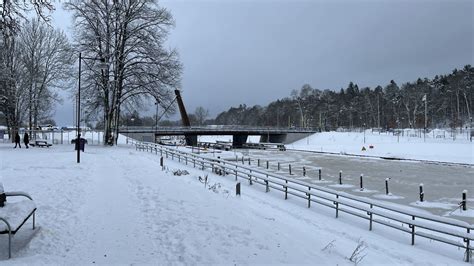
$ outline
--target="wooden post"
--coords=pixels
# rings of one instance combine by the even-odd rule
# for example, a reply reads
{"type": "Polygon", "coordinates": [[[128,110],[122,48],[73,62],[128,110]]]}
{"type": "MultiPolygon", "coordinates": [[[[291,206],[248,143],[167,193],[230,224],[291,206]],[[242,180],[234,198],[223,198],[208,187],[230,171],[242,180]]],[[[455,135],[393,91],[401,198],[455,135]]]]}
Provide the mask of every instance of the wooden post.
{"type": "Polygon", "coordinates": [[[304,165],[303,168],[303,176],[306,176],[306,169],[304,165]]]}
{"type": "Polygon", "coordinates": [[[269,184],[268,180],[265,180],[266,190],[266,192],[269,192],[269,184]]]}
{"type": "Polygon", "coordinates": [[[389,178],[386,178],[385,181],[385,185],[386,195],[390,194],[389,193],[389,189],[388,182],[389,178]]]}
{"type": "Polygon", "coordinates": [[[163,171],[164,169],[164,158],[162,157],[160,157],[160,165],[162,168],[163,171]]]}
{"type": "Polygon", "coordinates": [[[363,174],[361,174],[360,177],[360,189],[361,191],[364,190],[363,183],[363,174]]]}
{"type": "Polygon", "coordinates": [[[423,184],[422,182],[419,186],[419,194],[420,202],[423,202],[424,200],[424,193],[423,188],[423,184]]]}
{"type": "Polygon", "coordinates": [[[320,169],[318,169],[318,174],[320,182],[321,181],[322,173],[321,175],[322,170],[320,169]]]}
{"type": "Polygon", "coordinates": [[[292,175],[291,166],[291,164],[289,164],[289,174],[292,175]]]}
{"type": "Polygon", "coordinates": [[[339,173],[339,184],[342,185],[342,169],[339,173]]]}
{"type": "Polygon", "coordinates": [[[266,164],[266,169],[269,169],[269,161],[267,159],[266,164]]]}
{"type": "Polygon", "coordinates": [[[287,197],[288,190],[287,183],[288,185],[288,180],[285,180],[286,186],[284,187],[285,189],[285,200],[287,200],[288,196],[287,197]]]}
{"type": "Polygon", "coordinates": [[[461,204],[462,206],[462,210],[465,211],[467,210],[467,190],[464,190],[462,193],[462,200],[461,204]]]}
{"type": "Polygon", "coordinates": [[[240,196],[241,194],[241,184],[239,181],[236,185],[236,196],[240,196]]]}

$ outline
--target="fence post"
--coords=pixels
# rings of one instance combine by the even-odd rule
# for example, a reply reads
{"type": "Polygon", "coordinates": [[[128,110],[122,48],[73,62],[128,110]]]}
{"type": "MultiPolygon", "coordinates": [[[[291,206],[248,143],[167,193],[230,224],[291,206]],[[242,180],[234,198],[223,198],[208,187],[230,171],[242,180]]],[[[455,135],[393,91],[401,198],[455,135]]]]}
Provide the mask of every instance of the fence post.
{"type": "Polygon", "coordinates": [[[236,196],[240,196],[241,194],[241,184],[239,181],[236,185],[236,196]]]}
{"type": "Polygon", "coordinates": [[[462,199],[461,203],[462,207],[462,210],[465,211],[467,210],[467,190],[464,190],[462,193],[462,199]]]}
{"type": "Polygon", "coordinates": [[[322,170],[320,169],[318,169],[318,173],[319,179],[321,182],[321,178],[322,174],[321,175],[322,170]]]}
{"type": "Polygon", "coordinates": [[[160,157],[160,165],[162,168],[163,171],[164,169],[164,158],[162,157],[160,157]]]}
{"type": "Polygon", "coordinates": [[[386,178],[385,181],[385,185],[386,195],[389,195],[389,188],[388,181],[389,183],[389,178],[386,178]]]}
{"type": "MultiPolygon", "coordinates": [[[[470,248],[470,239],[468,238],[464,240],[466,244],[466,250],[465,252],[466,256],[465,261],[468,262],[470,261],[470,258],[472,254],[471,253],[472,250],[470,248]]],[[[467,228],[467,233],[470,234],[470,228],[467,228]]]]}
{"type": "Polygon", "coordinates": [[[269,184],[268,180],[265,180],[266,190],[266,192],[269,192],[269,184]]]}
{"type": "Polygon", "coordinates": [[[288,190],[287,183],[288,185],[288,180],[285,180],[286,186],[284,186],[285,190],[285,200],[287,200],[288,196],[287,197],[288,190]]]}
{"type": "Polygon", "coordinates": [[[237,173],[237,169],[233,170],[235,171],[235,180],[237,181],[238,176],[237,173]]]}
{"type": "Polygon", "coordinates": [[[251,158],[249,156],[248,161],[248,165],[251,165],[251,158]]]}
{"type": "Polygon", "coordinates": [[[423,202],[424,200],[424,193],[423,188],[423,184],[422,182],[419,186],[419,194],[420,202],[423,202]]]}
{"type": "Polygon", "coordinates": [[[363,183],[363,174],[361,174],[360,177],[360,190],[363,191],[364,190],[363,183]]]}
{"type": "Polygon", "coordinates": [[[280,162],[278,162],[278,165],[277,170],[280,171],[280,162]]]}
{"type": "MultiPolygon", "coordinates": [[[[368,213],[370,217],[369,226],[369,231],[372,231],[373,217],[373,216],[372,212],[370,212],[368,213]]],[[[370,206],[371,210],[373,207],[373,206],[371,203],[370,206]]]]}
{"type": "Polygon", "coordinates": [[[266,169],[269,169],[269,161],[267,159],[266,164],[266,169]]]}
{"type": "Polygon", "coordinates": [[[336,200],[337,198],[336,202],[335,200],[334,203],[336,207],[336,218],[338,218],[338,217],[339,207],[338,209],[339,205],[338,201],[337,201],[339,197],[339,195],[336,195],[336,200]]]}
{"type": "MultiPolygon", "coordinates": [[[[415,225],[413,224],[408,226],[412,229],[411,234],[411,245],[414,245],[415,243],[415,225]]],[[[412,220],[415,220],[415,216],[412,216],[412,220]]]]}
{"type": "Polygon", "coordinates": [[[342,185],[342,169],[339,173],[339,184],[342,185]]]}
{"type": "Polygon", "coordinates": [[[292,175],[291,166],[291,164],[289,164],[289,174],[292,175]]]}
{"type": "Polygon", "coordinates": [[[257,159],[257,166],[260,167],[260,159],[257,159]]]}
{"type": "Polygon", "coordinates": [[[244,163],[244,157],[243,158],[243,155],[241,160],[243,165],[244,163]]]}
{"type": "Polygon", "coordinates": [[[311,206],[311,194],[309,193],[311,191],[311,187],[308,187],[309,192],[307,194],[308,198],[308,208],[312,207],[311,206]]]}

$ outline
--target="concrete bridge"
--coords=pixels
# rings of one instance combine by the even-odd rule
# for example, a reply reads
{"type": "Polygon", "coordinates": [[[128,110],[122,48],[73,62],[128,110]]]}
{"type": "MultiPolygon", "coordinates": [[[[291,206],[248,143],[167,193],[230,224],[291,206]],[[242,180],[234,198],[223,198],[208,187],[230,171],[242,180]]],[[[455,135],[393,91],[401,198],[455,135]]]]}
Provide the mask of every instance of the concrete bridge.
{"type": "Polygon", "coordinates": [[[153,135],[154,138],[161,136],[173,136],[180,135],[185,136],[186,144],[192,146],[197,146],[197,136],[202,135],[233,135],[233,147],[240,147],[246,142],[249,135],[260,135],[260,142],[283,143],[290,142],[320,131],[314,128],[285,128],[263,127],[231,126],[204,126],[202,127],[126,127],[120,128],[119,133],[129,136],[146,135],[153,135]],[[291,135],[290,139],[287,135],[291,135]]]}

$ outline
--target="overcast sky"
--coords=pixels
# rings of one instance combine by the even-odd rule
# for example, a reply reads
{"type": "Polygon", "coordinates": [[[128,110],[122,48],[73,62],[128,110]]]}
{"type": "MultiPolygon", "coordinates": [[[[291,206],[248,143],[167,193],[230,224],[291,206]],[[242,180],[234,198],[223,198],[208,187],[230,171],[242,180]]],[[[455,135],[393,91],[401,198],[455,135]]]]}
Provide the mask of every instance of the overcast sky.
{"type": "MultiPolygon", "coordinates": [[[[184,67],[182,82],[183,97],[188,113],[192,113],[198,105],[209,109],[212,116],[231,107],[243,103],[250,105],[258,104],[265,105],[272,101],[289,95],[292,89],[299,89],[305,82],[318,89],[334,89],[345,88],[350,81],[357,83],[359,87],[385,85],[393,78],[399,84],[421,77],[432,77],[437,74],[449,73],[452,69],[474,64],[474,1],[391,1],[387,0],[375,1],[276,1],[264,0],[242,1],[227,0],[203,1],[169,1],[159,2],[170,10],[176,21],[176,26],[169,37],[169,46],[177,48],[184,67]]],[[[56,120],[60,125],[72,124],[73,111],[71,101],[66,99],[64,104],[57,107],[56,120]]],[[[53,16],[54,24],[70,32],[70,15],[59,9],[53,16]]]]}

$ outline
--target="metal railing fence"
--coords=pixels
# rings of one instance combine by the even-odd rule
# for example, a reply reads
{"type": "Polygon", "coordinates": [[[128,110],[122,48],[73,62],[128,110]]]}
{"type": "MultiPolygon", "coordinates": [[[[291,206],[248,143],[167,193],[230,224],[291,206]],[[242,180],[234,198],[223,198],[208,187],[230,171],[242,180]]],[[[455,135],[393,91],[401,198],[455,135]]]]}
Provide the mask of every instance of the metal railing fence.
{"type": "MultiPolygon", "coordinates": [[[[309,209],[313,202],[334,209],[336,218],[338,218],[340,211],[369,221],[369,229],[371,232],[374,223],[383,225],[411,234],[411,244],[415,245],[415,235],[455,246],[465,250],[464,261],[470,262],[473,248],[474,234],[470,231],[474,230],[474,225],[461,221],[449,218],[418,212],[367,198],[357,196],[286,177],[281,175],[254,168],[235,162],[231,162],[218,158],[209,158],[153,143],[141,142],[133,142],[137,150],[151,152],[187,164],[191,164],[195,167],[199,167],[203,170],[208,169],[226,176],[230,176],[247,180],[249,185],[258,184],[265,186],[265,191],[276,190],[284,193],[285,200],[291,195],[305,200],[309,209]]],[[[241,161],[248,162],[250,158],[241,161]]]]}

